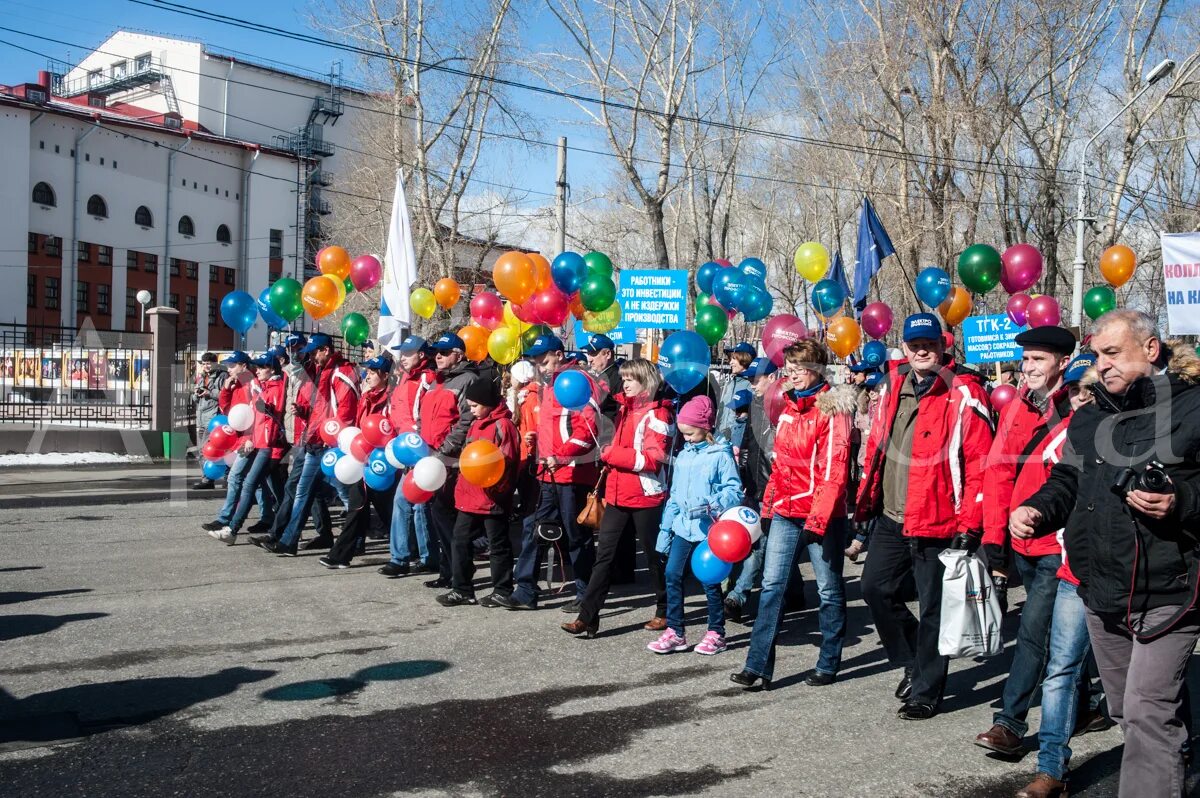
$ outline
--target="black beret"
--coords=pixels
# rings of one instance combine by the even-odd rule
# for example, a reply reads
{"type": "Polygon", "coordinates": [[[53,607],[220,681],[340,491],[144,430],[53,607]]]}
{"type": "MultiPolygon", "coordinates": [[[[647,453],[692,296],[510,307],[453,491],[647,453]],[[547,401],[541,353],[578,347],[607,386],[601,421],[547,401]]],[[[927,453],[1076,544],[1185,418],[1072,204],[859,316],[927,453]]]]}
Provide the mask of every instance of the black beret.
{"type": "Polygon", "coordinates": [[[1025,331],[1016,336],[1015,343],[1023,347],[1031,347],[1049,350],[1064,355],[1070,355],[1076,348],[1077,340],[1072,332],[1064,328],[1056,326],[1038,326],[1025,331]]]}

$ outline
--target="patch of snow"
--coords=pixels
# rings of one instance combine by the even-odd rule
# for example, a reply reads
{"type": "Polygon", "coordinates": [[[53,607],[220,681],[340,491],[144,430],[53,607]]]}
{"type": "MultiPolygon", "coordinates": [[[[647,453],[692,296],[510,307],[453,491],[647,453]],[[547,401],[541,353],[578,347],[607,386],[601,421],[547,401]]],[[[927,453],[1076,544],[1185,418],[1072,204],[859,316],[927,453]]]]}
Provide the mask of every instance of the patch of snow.
{"type": "Polygon", "coordinates": [[[149,462],[151,458],[145,455],[137,455],[102,452],[79,452],[75,453],[59,452],[0,454],[0,467],[31,466],[67,466],[97,464],[120,463],[149,462]]]}

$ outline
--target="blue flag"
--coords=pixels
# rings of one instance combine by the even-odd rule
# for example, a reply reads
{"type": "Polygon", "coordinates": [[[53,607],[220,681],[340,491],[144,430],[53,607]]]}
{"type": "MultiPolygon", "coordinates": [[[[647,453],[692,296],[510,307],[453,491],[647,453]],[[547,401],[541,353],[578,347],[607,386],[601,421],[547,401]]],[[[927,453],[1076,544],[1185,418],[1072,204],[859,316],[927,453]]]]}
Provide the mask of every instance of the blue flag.
{"type": "Polygon", "coordinates": [[[850,287],[848,283],[840,248],[835,254],[831,267],[826,277],[838,283],[847,297],[851,296],[850,287]]]}
{"type": "Polygon", "coordinates": [[[854,306],[859,311],[865,308],[871,280],[881,268],[883,258],[895,253],[895,248],[868,198],[864,197],[859,223],[854,280],[854,306]]]}

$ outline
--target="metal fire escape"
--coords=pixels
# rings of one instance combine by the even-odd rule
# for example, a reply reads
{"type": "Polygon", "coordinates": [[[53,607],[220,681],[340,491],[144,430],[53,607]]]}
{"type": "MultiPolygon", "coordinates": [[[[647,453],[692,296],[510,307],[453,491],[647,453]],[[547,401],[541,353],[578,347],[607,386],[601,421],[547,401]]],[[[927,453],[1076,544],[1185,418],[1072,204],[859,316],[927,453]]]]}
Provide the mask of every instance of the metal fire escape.
{"type": "Polygon", "coordinates": [[[158,86],[170,113],[179,114],[178,104],[169,72],[159,59],[146,55],[118,62],[107,69],[96,69],[83,73],[72,79],[66,79],[71,70],[72,66],[64,62],[53,60],[48,61],[48,69],[53,77],[53,95],[68,98],[87,94],[105,97],[145,87],[158,86]]]}

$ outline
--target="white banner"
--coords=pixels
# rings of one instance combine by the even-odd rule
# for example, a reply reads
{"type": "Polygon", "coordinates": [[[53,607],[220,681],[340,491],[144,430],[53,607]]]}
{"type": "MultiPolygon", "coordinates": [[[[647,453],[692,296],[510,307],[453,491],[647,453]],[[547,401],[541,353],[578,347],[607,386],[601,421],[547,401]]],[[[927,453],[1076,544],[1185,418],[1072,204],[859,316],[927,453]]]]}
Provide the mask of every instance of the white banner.
{"type": "Polygon", "coordinates": [[[1200,233],[1163,233],[1160,238],[1163,261],[1165,295],[1168,313],[1168,334],[1172,336],[1181,335],[1200,334],[1200,233]]]}
{"type": "Polygon", "coordinates": [[[411,327],[411,313],[408,296],[417,280],[417,265],[401,172],[397,169],[396,184],[385,256],[377,333],[380,344],[396,352],[401,343],[403,331],[411,327]]]}

